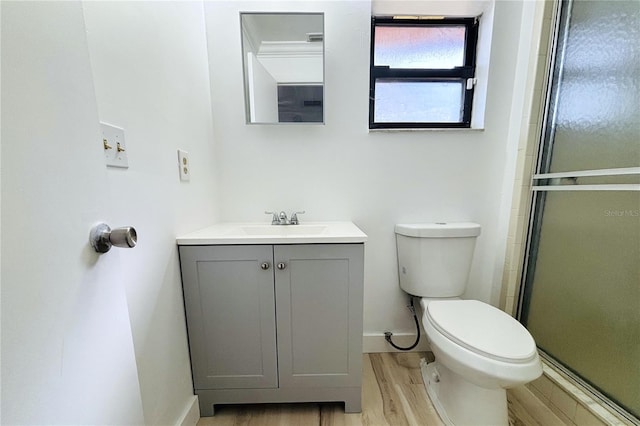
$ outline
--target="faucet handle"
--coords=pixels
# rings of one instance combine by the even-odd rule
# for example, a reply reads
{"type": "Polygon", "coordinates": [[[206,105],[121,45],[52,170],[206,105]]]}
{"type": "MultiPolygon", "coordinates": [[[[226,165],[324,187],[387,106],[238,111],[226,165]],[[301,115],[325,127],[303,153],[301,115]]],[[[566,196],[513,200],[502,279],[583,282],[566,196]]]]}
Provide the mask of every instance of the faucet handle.
{"type": "Polygon", "coordinates": [[[272,216],[272,225],[277,224],[279,224],[279,220],[276,212],[274,211],[266,211],[263,213],[267,214],[271,214],[272,216]]]}
{"type": "Polygon", "coordinates": [[[297,215],[300,214],[304,214],[307,212],[305,211],[297,211],[299,212],[294,212],[291,214],[290,223],[290,224],[295,225],[299,224],[299,221],[297,215]]]}

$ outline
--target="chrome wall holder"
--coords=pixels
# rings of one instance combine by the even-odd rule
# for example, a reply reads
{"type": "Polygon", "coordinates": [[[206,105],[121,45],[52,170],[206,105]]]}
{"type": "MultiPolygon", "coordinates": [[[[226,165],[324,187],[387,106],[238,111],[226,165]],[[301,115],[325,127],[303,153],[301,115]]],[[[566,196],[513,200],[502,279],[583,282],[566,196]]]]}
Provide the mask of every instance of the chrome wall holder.
{"type": "Polygon", "coordinates": [[[90,232],[90,243],[97,253],[106,253],[114,246],[124,248],[132,248],[136,246],[137,242],[137,234],[135,229],[129,226],[117,228],[112,230],[109,226],[103,223],[100,223],[93,227],[90,232]]]}

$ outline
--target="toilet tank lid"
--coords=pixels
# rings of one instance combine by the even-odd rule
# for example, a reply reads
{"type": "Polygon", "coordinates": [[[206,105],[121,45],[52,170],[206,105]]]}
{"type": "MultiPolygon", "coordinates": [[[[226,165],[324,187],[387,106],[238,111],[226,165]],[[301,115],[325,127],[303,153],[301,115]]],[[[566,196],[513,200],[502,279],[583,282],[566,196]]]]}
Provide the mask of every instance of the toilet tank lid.
{"type": "Polygon", "coordinates": [[[395,233],[401,235],[412,237],[444,238],[467,237],[475,237],[480,235],[481,227],[479,224],[468,222],[440,222],[438,223],[397,224],[395,227],[395,233]]]}

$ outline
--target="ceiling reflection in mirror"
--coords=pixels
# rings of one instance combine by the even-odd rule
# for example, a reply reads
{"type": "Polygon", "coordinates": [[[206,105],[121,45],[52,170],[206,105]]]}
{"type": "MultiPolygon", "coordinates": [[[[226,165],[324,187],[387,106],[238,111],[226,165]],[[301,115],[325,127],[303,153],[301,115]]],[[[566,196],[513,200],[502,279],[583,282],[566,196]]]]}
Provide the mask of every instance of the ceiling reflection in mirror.
{"type": "Polygon", "coordinates": [[[324,120],[324,15],[320,13],[241,13],[242,40],[245,96],[247,123],[256,124],[295,123],[311,123],[322,124],[324,120]]]}

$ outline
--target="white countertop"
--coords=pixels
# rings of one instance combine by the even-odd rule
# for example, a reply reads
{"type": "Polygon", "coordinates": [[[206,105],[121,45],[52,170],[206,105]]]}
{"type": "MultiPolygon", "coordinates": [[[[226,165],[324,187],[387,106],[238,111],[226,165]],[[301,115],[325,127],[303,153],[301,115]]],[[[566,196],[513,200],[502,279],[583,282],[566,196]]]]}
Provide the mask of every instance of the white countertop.
{"type": "Polygon", "coordinates": [[[304,222],[298,225],[271,225],[267,223],[219,223],[203,229],[185,235],[177,236],[177,245],[208,245],[231,244],[302,244],[325,243],[362,243],[367,241],[367,235],[351,222],[345,221],[341,222],[304,222]]]}

